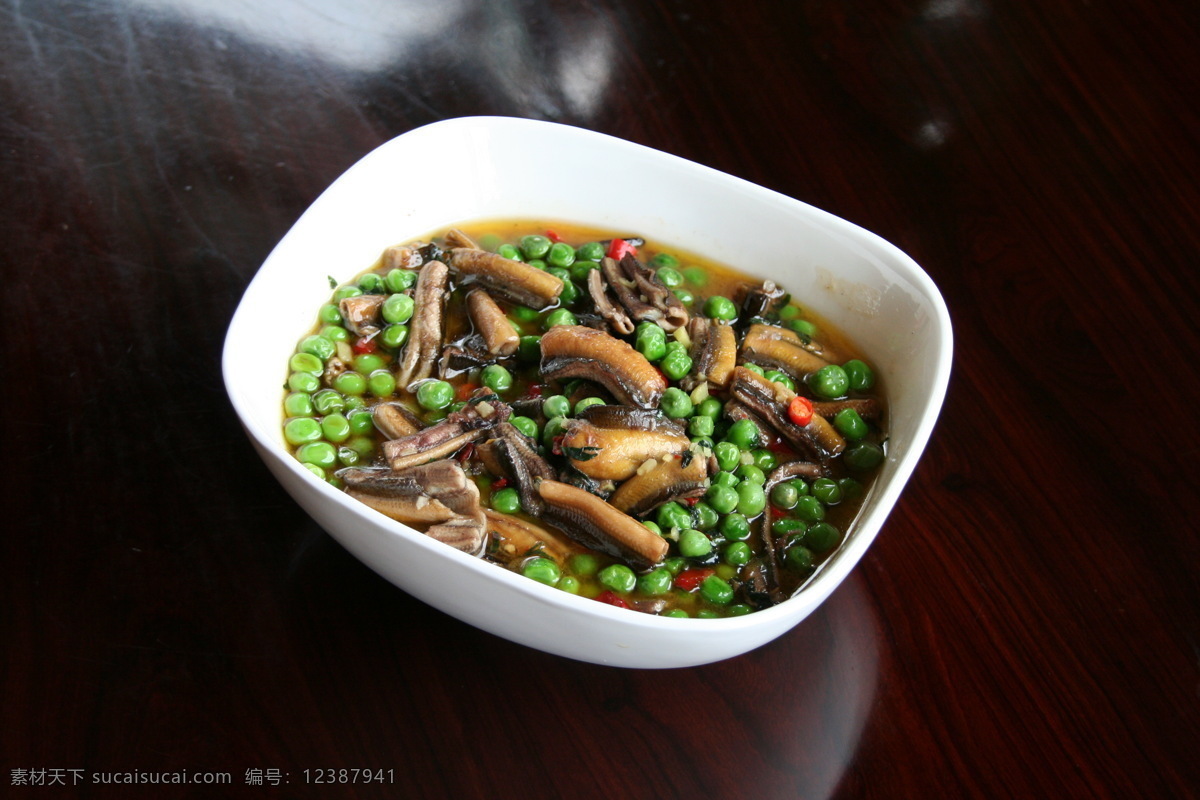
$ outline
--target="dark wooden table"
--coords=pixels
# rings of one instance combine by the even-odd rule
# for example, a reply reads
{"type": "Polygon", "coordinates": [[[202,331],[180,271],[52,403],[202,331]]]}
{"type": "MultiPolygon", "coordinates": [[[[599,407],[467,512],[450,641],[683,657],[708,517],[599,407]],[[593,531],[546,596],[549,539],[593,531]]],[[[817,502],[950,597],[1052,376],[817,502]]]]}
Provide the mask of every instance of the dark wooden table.
{"type": "Polygon", "coordinates": [[[955,0],[858,4],[748,0],[715,11],[682,0],[573,2],[256,3],[149,0],[0,3],[0,245],[3,255],[3,484],[0,796],[919,798],[930,797],[1187,798],[1200,786],[1200,505],[1198,413],[1200,189],[1196,4],[955,0]],[[226,323],[257,265],[324,186],[373,147],[422,123],[475,113],[557,120],[640,142],[746,178],[831,211],[892,240],[925,267],[944,293],[956,327],[955,369],[939,427],[908,489],[864,563],[815,615],[785,637],[746,656],[689,671],[632,671],[582,664],[523,648],[470,628],[404,595],[345,553],[284,494],[254,455],[226,399],[217,363],[226,323]],[[104,773],[227,772],[229,786],[103,787],[104,773]],[[387,786],[316,785],[318,769],[386,770],[387,786]]]}

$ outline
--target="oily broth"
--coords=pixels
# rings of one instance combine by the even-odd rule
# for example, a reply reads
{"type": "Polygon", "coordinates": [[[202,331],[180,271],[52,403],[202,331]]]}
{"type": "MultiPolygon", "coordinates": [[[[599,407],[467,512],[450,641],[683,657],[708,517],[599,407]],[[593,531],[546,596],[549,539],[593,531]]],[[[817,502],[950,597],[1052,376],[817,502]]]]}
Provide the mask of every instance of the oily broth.
{"type": "MultiPolygon", "coordinates": [[[[639,236],[637,231],[615,231],[561,221],[489,220],[454,226],[485,249],[494,251],[502,243],[516,244],[525,234],[554,232],[550,239],[559,239],[578,247],[587,242],[606,241],[614,237],[639,236]]],[[[697,256],[686,251],[649,241],[638,250],[638,259],[648,264],[658,253],[672,254],[678,261],[677,269],[687,277],[692,267],[703,271],[706,278],[702,285],[687,280],[683,286],[695,295],[689,311],[699,315],[706,299],[717,294],[734,300],[743,286],[761,284],[761,278],[755,278],[753,265],[744,265],[746,272],[697,256]]],[[[829,360],[840,364],[851,358],[861,358],[846,332],[835,330],[803,306],[803,298],[790,298],[795,315],[817,325],[817,338],[834,357],[829,360]]],[[[446,302],[446,343],[461,342],[473,333],[465,305],[464,292],[456,288],[446,302]]],[[[861,506],[861,498],[829,506],[825,521],[837,526],[844,541],[861,506]]],[[[511,390],[504,392],[505,400],[523,397],[540,382],[535,365],[517,364],[511,370],[515,381],[511,390]]],[[[424,411],[413,396],[399,386],[390,401],[403,403],[427,424],[434,424],[446,415],[446,411],[424,411]]],[[[513,319],[517,306],[499,297],[495,298],[522,336],[543,334],[539,319],[513,319]]],[[[456,399],[462,399],[468,387],[480,385],[478,370],[469,369],[444,377],[456,390],[456,399]]],[[[671,606],[691,612],[707,607],[695,592],[672,597],[671,606]]],[[[790,570],[780,570],[785,595],[802,585],[812,575],[792,575],[790,570]]],[[[484,505],[490,505],[493,479],[486,474],[475,477],[484,505]]],[[[594,598],[604,589],[594,580],[581,579],[580,594],[594,598]]],[[[373,458],[365,459],[359,466],[387,466],[376,440],[373,458]]],[[[381,275],[386,271],[381,260],[354,278],[355,283],[370,271],[381,275]]],[[[833,478],[841,478],[847,474],[840,458],[833,460],[833,478]]],[[[816,569],[840,548],[836,546],[813,561],[816,569]]],[[[873,476],[854,475],[867,492],[873,476]]],[[[379,350],[388,370],[394,366],[393,355],[379,350]]],[[[425,237],[425,241],[441,241],[446,229],[425,237]]],[[[870,396],[883,400],[879,380],[870,396]]],[[[777,451],[790,461],[790,450],[776,446],[777,451]]],[[[520,559],[506,565],[520,571],[520,559]]],[[[616,559],[601,555],[602,563],[611,563],[616,559]]],[[[516,515],[546,525],[518,511],[516,515]]],[[[368,397],[367,408],[379,401],[368,397]]],[[[653,520],[654,511],[644,517],[653,520]]],[[[312,332],[323,329],[319,323],[312,332]]],[[[630,597],[640,598],[636,590],[630,597]]]]}

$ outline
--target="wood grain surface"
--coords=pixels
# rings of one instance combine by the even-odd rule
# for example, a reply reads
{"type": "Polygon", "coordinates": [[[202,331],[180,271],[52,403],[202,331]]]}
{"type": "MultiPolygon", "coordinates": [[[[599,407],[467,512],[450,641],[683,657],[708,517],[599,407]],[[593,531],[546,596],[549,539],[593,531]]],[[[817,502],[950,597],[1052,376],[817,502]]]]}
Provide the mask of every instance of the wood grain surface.
{"type": "Polygon", "coordinates": [[[0,1],[0,199],[4,534],[0,534],[0,795],[108,797],[1191,798],[1200,786],[1200,424],[1200,269],[1197,4],[959,0],[702,4],[667,0],[280,3],[188,0],[0,1]],[[472,629],[406,596],[344,552],[287,497],[255,456],[225,397],[218,361],[226,323],[257,266],[321,189],[374,146],[426,122],[480,113],[562,121],[660,148],[812,203],[881,235],[914,256],[943,291],[956,329],[955,367],[940,423],[908,488],[867,558],[819,611],[782,639],[726,663],[669,672],[619,670],[552,657],[472,629]],[[230,786],[104,786],[99,773],[226,771],[230,786]],[[327,767],[394,771],[384,786],[314,784],[310,775],[327,767]]]}

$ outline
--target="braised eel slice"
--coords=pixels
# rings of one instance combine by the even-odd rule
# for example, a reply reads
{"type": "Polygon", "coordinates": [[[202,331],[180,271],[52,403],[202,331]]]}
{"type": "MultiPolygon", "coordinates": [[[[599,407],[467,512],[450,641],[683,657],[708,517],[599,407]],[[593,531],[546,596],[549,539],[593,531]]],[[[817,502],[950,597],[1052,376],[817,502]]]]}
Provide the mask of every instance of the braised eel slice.
{"type": "Polygon", "coordinates": [[[669,545],[667,541],[633,518],[584,490],[556,481],[540,481],[538,489],[545,503],[543,518],[582,544],[625,560],[635,567],[648,568],[660,563],[667,555],[669,545]]]}
{"type": "Polygon", "coordinates": [[[406,388],[430,377],[436,365],[443,343],[445,324],[444,314],[449,282],[449,270],[445,264],[435,260],[424,265],[420,270],[414,292],[415,311],[410,321],[409,334],[397,372],[397,383],[406,388]]]}
{"type": "Polygon", "coordinates": [[[541,337],[541,373],[546,380],[560,380],[583,378],[601,384],[619,403],[646,408],[655,407],[667,385],[665,377],[639,352],[626,342],[599,330],[579,325],[561,325],[553,327],[541,337]]]}
{"type": "Polygon", "coordinates": [[[448,251],[448,263],[459,276],[464,285],[478,283],[493,292],[515,302],[537,309],[542,309],[554,303],[562,292],[564,285],[561,279],[550,273],[491,252],[472,248],[456,247],[448,251]]]}

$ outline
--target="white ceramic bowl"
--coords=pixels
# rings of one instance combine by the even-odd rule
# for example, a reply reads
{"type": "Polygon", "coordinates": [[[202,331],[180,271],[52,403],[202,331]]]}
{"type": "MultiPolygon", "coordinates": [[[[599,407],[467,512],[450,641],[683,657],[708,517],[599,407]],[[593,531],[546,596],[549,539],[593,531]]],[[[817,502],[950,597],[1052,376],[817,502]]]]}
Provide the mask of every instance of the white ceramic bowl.
{"type": "Polygon", "coordinates": [[[698,665],[742,654],[783,634],[811,613],[843,580],[875,538],[927,443],[943,400],[951,364],[952,330],[943,300],[926,273],[899,249],[857,226],[791,198],[685,160],[615,138],[563,125],[519,119],[478,117],[443,121],[408,132],[375,149],[335,181],[308,209],[269,256],[248,287],[228,329],[222,366],[228,394],[254,446],[282,485],[319,524],[362,561],[413,596],[469,624],[528,646],[584,661],[628,667],[662,668],[698,665]],[[836,327],[849,333],[882,377],[890,410],[888,456],[855,524],[839,551],[801,591],[781,605],[740,617],[713,620],[664,618],[617,608],[556,590],[452,549],[379,514],[315,478],[288,453],[281,432],[281,390],[288,358],[330,293],[327,275],[344,282],[371,265],[386,246],[415,239],[456,223],[497,218],[572,221],[640,235],[772,278],[836,327]]]}

